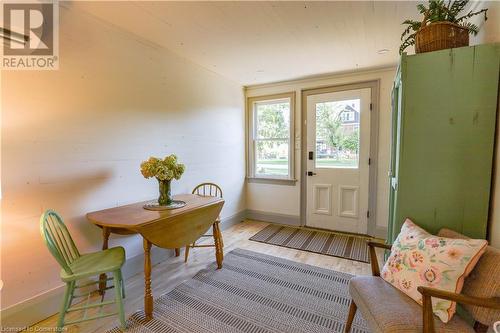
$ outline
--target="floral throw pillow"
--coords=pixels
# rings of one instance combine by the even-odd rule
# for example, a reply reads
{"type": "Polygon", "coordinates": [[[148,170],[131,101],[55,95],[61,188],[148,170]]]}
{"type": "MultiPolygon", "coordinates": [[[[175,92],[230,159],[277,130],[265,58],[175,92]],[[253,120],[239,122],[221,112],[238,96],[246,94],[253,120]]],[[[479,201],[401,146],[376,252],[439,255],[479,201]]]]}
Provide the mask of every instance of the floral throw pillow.
{"type": "MultiPolygon", "coordinates": [[[[487,240],[461,239],[445,238],[434,236],[415,224],[410,220],[406,219],[399,234],[392,247],[391,253],[382,270],[381,274],[382,278],[407,295],[422,305],[422,296],[417,290],[418,286],[430,287],[457,293],[461,291],[466,276],[470,273],[485,250],[487,245],[487,240]]],[[[446,323],[451,319],[456,309],[456,303],[432,297],[433,313],[446,323]]]]}

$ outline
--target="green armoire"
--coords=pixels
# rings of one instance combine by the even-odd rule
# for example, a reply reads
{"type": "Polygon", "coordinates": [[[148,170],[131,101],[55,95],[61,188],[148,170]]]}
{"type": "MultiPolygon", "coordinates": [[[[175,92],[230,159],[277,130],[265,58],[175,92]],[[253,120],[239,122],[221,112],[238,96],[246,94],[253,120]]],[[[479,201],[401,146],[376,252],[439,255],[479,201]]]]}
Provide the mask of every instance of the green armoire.
{"type": "Polygon", "coordinates": [[[473,238],[486,238],[489,210],[499,86],[500,44],[488,44],[419,54],[402,56],[393,87],[392,146],[389,176],[390,188],[388,242],[392,242],[397,236],[404,221],[408,217],[431,233],[436,233],[441,227],[447,227],[473,238]]]}

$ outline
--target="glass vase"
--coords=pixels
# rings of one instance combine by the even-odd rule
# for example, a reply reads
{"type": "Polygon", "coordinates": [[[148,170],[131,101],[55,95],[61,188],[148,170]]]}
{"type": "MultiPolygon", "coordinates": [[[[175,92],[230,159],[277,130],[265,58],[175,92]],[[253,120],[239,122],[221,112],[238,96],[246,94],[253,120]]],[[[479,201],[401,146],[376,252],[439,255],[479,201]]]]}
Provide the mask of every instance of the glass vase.
{"type": "Polygon", "coordinates": [[[162,206],[170,205],[172,203],[171,190],[171,180],[158,180],[159,184],[159,193],[158,204],[162,206]]]}

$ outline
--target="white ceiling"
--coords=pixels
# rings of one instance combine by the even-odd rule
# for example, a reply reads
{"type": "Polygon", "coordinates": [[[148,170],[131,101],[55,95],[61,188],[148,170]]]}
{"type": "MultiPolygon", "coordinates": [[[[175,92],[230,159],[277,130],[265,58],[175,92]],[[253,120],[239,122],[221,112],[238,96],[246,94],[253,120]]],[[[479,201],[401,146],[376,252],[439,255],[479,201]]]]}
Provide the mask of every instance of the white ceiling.
{"type": "Polygon", "coordinates": [[[176,53],[202,66],[244,85],[272,82],[319,74],[389,66],[397,63],[402,27],[401,22],[407,18],[419,18],[413,1],[292,2],[234,2],[75,2],[70,5],[78,10],[82,9],[100,18],[176,53]],[[382,55],[376,52],[383,49],[390,50],[382,55]]]}

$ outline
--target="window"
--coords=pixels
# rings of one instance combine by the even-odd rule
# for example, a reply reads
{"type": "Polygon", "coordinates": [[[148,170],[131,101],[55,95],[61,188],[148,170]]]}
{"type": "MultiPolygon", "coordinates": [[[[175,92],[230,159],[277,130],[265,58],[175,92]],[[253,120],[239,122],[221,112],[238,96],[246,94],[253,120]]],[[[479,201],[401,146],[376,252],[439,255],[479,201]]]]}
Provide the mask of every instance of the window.
{"type": "Polygon", "coordinates": [[[248,98],[248,172],[249,179],[267,179],[290,180],[294,179],[293,166],[293,133],[294,93],[286,93],[277,95],[248,98]]]}
{"type": "Polygon", "coordinates": [[[317,103],[316,106],[316,168],[358,168],[359,164],[359,142],[360,138],[359,131],[359,117],[356,120],[356,113],[359,115],[360,110],[360,98],[353,100],[345,100],[317,103]]]}

